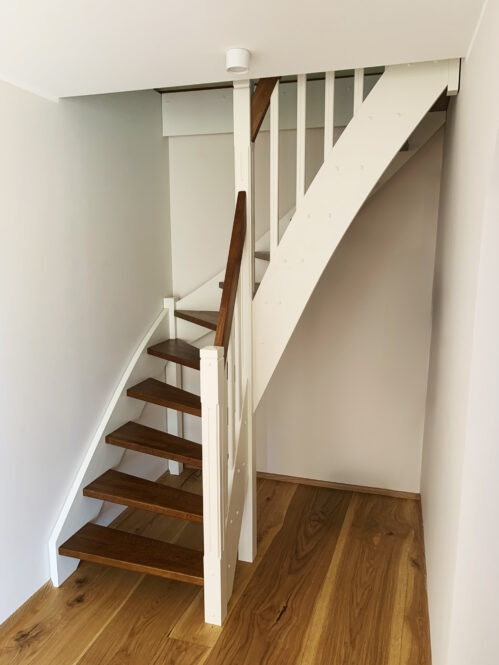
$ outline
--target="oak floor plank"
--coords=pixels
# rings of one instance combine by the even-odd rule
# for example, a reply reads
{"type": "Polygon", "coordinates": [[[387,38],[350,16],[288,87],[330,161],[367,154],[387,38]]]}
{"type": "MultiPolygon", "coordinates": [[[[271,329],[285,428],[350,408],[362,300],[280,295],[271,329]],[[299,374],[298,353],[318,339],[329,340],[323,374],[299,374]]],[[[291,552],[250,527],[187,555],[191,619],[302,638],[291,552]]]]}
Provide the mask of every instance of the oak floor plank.
{"type": "MultiPolygon", "coordinates": [[[[403,633],[409,626],[407,614],[412,612],[406,605],[408,587],[414,585],[414,575],[409,569],[414,540],[414,518],[418,508],[418,502],[371,495],[358,494],[354,497],[341,535],[320,595],[317,600],[299,658],[298,665],[342,665],[349,662],[358,665],[409,665],[402,653],[403,633]]],[[[425,650],[417,647],[417,654],[412,648],[413,664],[430,665],[430,661],[425,660],[425,650]]]]}
{"type": "Polygon", "coordinates": [[[0,640],[0,664],[5,665],[72,665],[86,648],[95,635],[97,616],[99,626],[104,625],[113,618],[142,579],[142,574],[106,567],[84,561],[70,578],[59,588],[53,588],[43,597],[43,602],[32,607],[28,611],[0,640]]]}
{"type": "Polygon", "coordinates": [[[77,665],[109,665],[113,664],[128,665],[150,664],[158,658],[158,662],[169,662],[159,658],[169,651],[168,634],[178,614],[185,610],[194,597],[196,589],[192,586],[173,581],[146,576],[130,596],[119,612],[100,634],[83,656],[77,661],[77,665]]]}
{"type": "MultiPolygon", "coordinates": [[[[265,553],[276,534],[282,527],[289,504],[296,490],[297,485],[281,483],[268,480],[258,480],[257,509],[259,517],[257,524],[258,533],[257,538],[257,556],[253,564],[237,562],[233,591],[228,608],[228,617],[250,581],[258,563],[265,553]]],[[[192,643],[210,647],[214,646],[222,631],[221,627],[204,623],[204,591],[200,590],[193,602],[175,625],[171,633],[171,637],[183,640],[192,643]]]]}
{"type": "Polygon", "coordinates": [[[351,493],[312,487],[298,486],[288,508],[283,526],[276,535],[257,567],[248,585],[225,624],[221,635],[207,660],[207,665],[218,665],[226,662],[241,665],[292,663],[299,652],[312,610],[327,571],[351,497],[351,493]]]}
{"type": "Polygon", "coordinates": [[[167,641],[166,647],[163,652],[159,653],[157,657],[150,665],[202,665],[205,663],[210,651],[208,648],[198,645],[194,645],[177,639],[169,638],[167,641]]]}
{"type": "Polygon", "coordinates": [[[426,568],[424,552],[423,522],[420,502],[414,502],[409,507],[409,515],[414,531],[414,537],[411,543],[408,559],[405,563],[408,570],[407,590],[405,602],[405,610],[403,630],[401,641],[401,665],[431,665],[431,647],[426,578],[426,568]]]}

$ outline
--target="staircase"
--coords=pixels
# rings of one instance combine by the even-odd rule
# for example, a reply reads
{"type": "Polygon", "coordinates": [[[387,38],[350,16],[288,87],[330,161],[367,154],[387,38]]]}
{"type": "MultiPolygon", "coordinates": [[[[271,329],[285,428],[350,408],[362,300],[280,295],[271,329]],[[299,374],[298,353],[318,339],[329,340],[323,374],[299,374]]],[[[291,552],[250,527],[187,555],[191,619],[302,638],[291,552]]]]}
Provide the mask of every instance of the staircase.
{"type": "Polygon", "coordinates": [[[412,137],[418,135],[420,141],[441,122],[421,123],[442,95],[457,93],[458,65],[447,61],[388,68],[364,101],[362,69],[355,72],[354,117],[335,142],[334,131],[334,72],[326,73],[324,164],[305,192],[306,76],[298,76],[296,211],[285,231],[281,228],[278,211],[278,140],[279,134],[278,79],[262,79],[252,97],[249,81],[234,82],[234,121],[236,209],[224,280],[214,277],[210,282],[212,290],[223,289],[219,309],[196,309],[203,296],[183,299],[195,307],[179,309],[169,298],[170,337],[148,344],[165,314],[161,314],[132,360],[129,373],[122,379],[73,486],[50,541],[52,577],[57,586],[74,570],[66,557],[85,560],[205,586],[205,621],[221,625],[232,590],[236,558],[253,562],[256,552],[256,474],[252,416],[303,310],[326,265],[363,202],[393,169],[396,157],[403,164],[411,150],[412,137]],[[204,553],[93,523],[102,503],[87,504],[90,498],[204,524],[204,553]],[[118,471],[106,452],[112,449],[130,450],[202,469],[203,497],[118,471]],[[252,145],[270,106],[271,155],[269,249],[255,249],[252,203],[252,145]],[[167,432],[130,420],[116,427],[109,427],[120,398],[167,408],[171,412],[202,418],[202,445],[183,438],[182,430],[167,432]],[[177,367],[174,381],[166,383],[151,375],[126,385],[142,353],[177,367]],[[200,349],[176,334],[176,323],[215,333],[214,345],[200,349]],[[201,396],[182,389],[179,371],[183,366],[200,372],[201,396]],[[260,285],[255,282],[255,259],[268,265],[260,285]]]}
{"type": "MultiPolygon", "coordinates": [[[[201,552],[91,523],[87,523],[59,547],[59,553],[63,555],[195,584],[203,585],[203,556],[201,552]]],[[[83,489],[84,496],[187,520],[202,522],[203,518],[202,497],[179,489],[169,487],[110,469],[101,475],[83,489]]],[[[188,464],[197,468],[202,468],[202,446],[173,435],[133,422],[129,422],[106,436],[106,444],[188,464]]],[[[175,410],[201,417],[201,404],[198,396],[150,377],[127,390],[128,396],[175,410]]],[[[200,353],[197,347],[177,339],[169,339],[148,348],[148,354],[194,369],[200,370],[200,353]]],[[[206,323],[209,329],[213,329],[213,312],[204,320],[203,313],[197,312],[195,319],[196,324],[206,323]]],[[[190,316],[188,312],[177,311],[176,317],[190,316]]]]}

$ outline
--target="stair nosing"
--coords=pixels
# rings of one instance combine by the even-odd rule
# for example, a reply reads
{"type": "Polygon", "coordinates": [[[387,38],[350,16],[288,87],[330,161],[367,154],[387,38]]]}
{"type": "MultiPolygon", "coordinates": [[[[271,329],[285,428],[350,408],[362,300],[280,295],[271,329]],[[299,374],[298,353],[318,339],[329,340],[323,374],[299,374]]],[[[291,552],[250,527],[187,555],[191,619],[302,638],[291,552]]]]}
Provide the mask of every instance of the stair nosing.
{"type": "Polygon", "coordinates": [[[202,457],[195,457],[191,454],[178,452],[168,448],[170,443],[173,447],[186,444],[190,446],[194,445],[198,446],[200,454],[203,451],[201,445],[186,439],[131,421],[127,423],[107,434],[105,440],[107,444],[119,446],[126,449],[132,450],[164,459],[169,459],[188,464],[197,468],[202,468],[202,457]],[[158,448],[149,443],[145,443],[133,438],[133,434],[127,435],[131,438],[125,438],[125,431],[120,435],[120,431],[124,430],[128,427],[136,427],[144,431],[144,438],[148,431],[154,432],[159,439],[165,438],[164,444],[165,449],[158,448]]]}
{"type": "Polygon", "coordinates": [[[149,378],[127,389],[127,396],[154,404],[200,417],[201,415],[201,405],[199,396],[153,378],[149,378]],[[153,385],[160,386],[164,386],[171,391],[178,394],[177,400],[174,396],[167,397],[157,396],[147,392],[147,389],[140,390],[140,387],[149,382],[154,382],[153,385]],[[180,399],[181,394],[199,400],[199,406],[194,406],[185,402],[180,399]]]}
{"type": "Polygon", "coordinates": [[[201,315],[204,313],[209,312],[210,314],[219,313],[214,310],[175,310],[175,316],[180,319],[185,320],[200,326],[207,328],[213,331],[216,331],[217,325],[216,323],[205,320],[201,317],[194,316],[196,313],[201,315]]]}
{"type": "Polygon", "coordinates": [[[152,488],[157,485],[157,492],[171,493],[172,502],[176,494],[177,499],[186,498],[199,497],[200,496],[183,490],[140,478],[112,469],[102,474],[83,489],[83,494],[85,496],[147,511],[202,523],[203,519],[202,514],[202,502],[200,512],[195,512],[186,508],[179,508],[165,505],[148,500],[126,495],[126,491],[122,492],[94,488],[98,483],[103,481],[106,475],[118,476],[117,480],[129,481],[131,479],[138,481],[138,485],[144,484],[152,488]]]}
{"type": "Polygon", "coordinates": [[[99,554],[92,540],[105,532],[115,539],[111,547],[115,547],[119,540],[128,541],[128,545],[125,549],[129,555],[134,549],[140,547],[144,551],[153,553],[155,557],[162,556],[157,552],[163,550],[162,554],[177,558],[184,554],[199,559],[199,564],[202,572],[202,553],[182,546],[153,539],[136,534],[98,525],[92,523],[88,523],[59,547],[59,554],[114,567],[195,584],[200,586],[204,584],[203,574],[190,573],[180,569],[176,563],[163,568],[155,564],[147,563],[138,557],[134,560],[130,555],[127,559],[120,551],[116,557],[111,554],[99,554]],[[78,537],[89,540],[85,546],[78,542],[78,537]]]}
{"type": "Polygon", "coordinates": [[[200,357],[197,362],[173,352],[165,352],[157,349],[162,345],[170,341],[181,342],[188,346],[198,350],[197,347],[177,338],[176,338],[155,344],[147,349],[148,354],[157,357],[197,370],[200,370],[200,357]]]}

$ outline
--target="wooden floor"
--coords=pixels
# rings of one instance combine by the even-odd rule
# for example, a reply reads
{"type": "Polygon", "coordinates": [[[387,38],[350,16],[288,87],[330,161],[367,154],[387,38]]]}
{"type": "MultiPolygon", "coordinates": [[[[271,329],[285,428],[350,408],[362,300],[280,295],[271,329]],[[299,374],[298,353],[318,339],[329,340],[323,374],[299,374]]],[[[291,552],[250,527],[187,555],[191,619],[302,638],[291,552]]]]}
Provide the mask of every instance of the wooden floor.
{"type": "MultiPolygon", "coordinates": [[[[419,502],[260,479],[258,490],[259,516],[259,551],[255,564],[238,564],[234,593],[223,629],[203,624],[203,592],[200,587],[84,562],[59,590],[46,586],[0,628],[0,665],[295,665],[431,665],[422,532],[419,502]]],[[[202,549],[202,525],[128,508],[114,524],[122,529],[195,548],[202,549]]],[[[200,493],[199,471],[187,470],[179,477],[167,477],[166,483],[200,493]]]]}

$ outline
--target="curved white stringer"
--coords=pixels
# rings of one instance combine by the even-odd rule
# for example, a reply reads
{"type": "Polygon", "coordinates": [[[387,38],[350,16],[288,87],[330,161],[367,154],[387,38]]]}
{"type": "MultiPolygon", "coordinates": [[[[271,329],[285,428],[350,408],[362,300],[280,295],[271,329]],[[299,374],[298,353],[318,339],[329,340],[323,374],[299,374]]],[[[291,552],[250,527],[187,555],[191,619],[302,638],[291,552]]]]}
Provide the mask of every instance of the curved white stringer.
{"type": "Polygon", "coordinates": [[[163,371],[165,363],[147,354],[147,346],[168,337],[168,325],[165,317],[167,310],[163,309],[153,322],[133,354],[113,394],[93,436],[83,460],[71,485],[62,509],[49,539],[49,558],[51,577],[54,586],[59,586],[77,567],[79,560],[61,555],[57,552],[61,544],[88,522],[93,521],[98,517],[104,502],[100,500],[83,496],[83,488],[104,472],[120,464],[125,454],[122,448],[104,443],[106,435],[129,420],[139,420],[147,408],[141,402],[126,395],[127,388],[134,384],[151,376],[158,375],[163,371]]]}
{"type": "Polygon", "coordinates": [[[327,156],[325,161],[306,193],[274,254],[253,302],[253,406],[256,408],[303,311],[324,269],[353,219],[400,149],[449,83],[449,61],[438,61],[388,67],[370,94],[357,109],[353,118],[327,156]]]}

